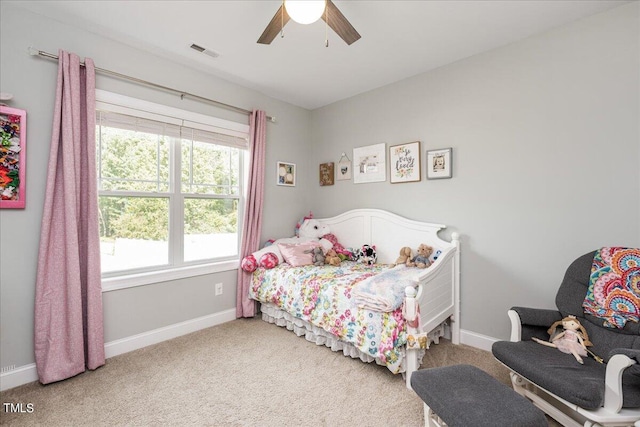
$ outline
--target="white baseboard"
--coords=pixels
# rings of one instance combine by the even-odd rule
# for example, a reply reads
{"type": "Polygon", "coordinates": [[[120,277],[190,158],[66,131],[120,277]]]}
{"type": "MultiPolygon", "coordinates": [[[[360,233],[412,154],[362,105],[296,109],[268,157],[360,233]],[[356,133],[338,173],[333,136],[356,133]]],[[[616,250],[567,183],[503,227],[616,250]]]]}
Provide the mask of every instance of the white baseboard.
{"type": "Polygon", "coordinates": [[[490,352],[492,346],[495,342],[499,341],[499,339],[473,332],[465,330],[461,330],[460,335],[460,342],[466,345],[490,352]]]}
{"type": "Polygon", "coordinates": [[[25,365],[4,373],[0,374],[0,391],[8,390],[9,389],[38,380],[35,362],[31,364],[25,365]]]}
{"type": "MultiPolygon", "coordinates": [[[[190,320],[110,342],[105,344],[105,357],[109,358],[197,331],[231,321],[236,319],[235,308],[225,311],[190,320]]],[[[38,380],[35,362],[1,374],[0,375],[0,391],[6,390],[38,380]]],[[[499,339],[461,329],[460,337],[461,343],[467,345],[487,351],[491,351],[491,345],[499,339]]]]}
{"type": "MultiPolygon", "coordinates": [[[[105,357],[109,358],[184,335],[203,329],[231,321],[236,319],[236,313],[235,308],[221,312],[178,323],[107,343],[105,343],[105,357]]],[[[38,380],[35,362],[31,364],[25,365],[4,373],[0,374],[0,391],[6,390],[38,380]]]]}
{"type": "Polygon", "coordinates": [[[155,344],[193,332],[224,323],[236,319],[236,308],[174,324],[168,326],[121,339],[109,342],[105,344],[105,357],[109,358],[151,345],[155,344]]]}

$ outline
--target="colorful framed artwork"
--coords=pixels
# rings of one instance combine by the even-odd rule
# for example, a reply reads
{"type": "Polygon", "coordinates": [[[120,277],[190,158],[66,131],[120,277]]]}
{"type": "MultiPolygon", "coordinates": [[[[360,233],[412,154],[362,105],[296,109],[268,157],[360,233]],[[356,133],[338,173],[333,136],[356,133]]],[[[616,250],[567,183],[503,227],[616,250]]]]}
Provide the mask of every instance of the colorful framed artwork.
{"type": "Polygon", "coordinates": [[[293,163],[281,161],[278,161],[276,171],[277,169],[277,185],[286,186],[295,186],[296,180],[296,165],[293,163]]]}
{"type": "Polygon", "coordinates": [[[385,143],[377,144],[353,149],[354,163],[353,173],[354,183],[359,183],[382,182],[386,181],[386,162],[385,143]]]}
{"type": "Polygon", "coordinates": [[[427,179],[433,179],[452,178],[452,148],[444,148],[446,149],[428,150],[427,153],[427,179]]]}
{"type": "Polygon", "coordinates": [[[319,178],[320,186],[327,186],[334,185],[334,162],[329,162],[327,163],[323,163],[319,165],[319,178]]]}
{"type": "Polygon", "coordinates": [[[389,147],[389,151],[390,183],[398,183],[415,182],[421,180],[420,147],[420,141],[397,145],[389,147]]]}
{"type": "Polygon", "coordinates": [[[26,111],[18,109],[0,105],[0,208],[25,208],[26,194],[25,181],[26,171],[26,111]]]}

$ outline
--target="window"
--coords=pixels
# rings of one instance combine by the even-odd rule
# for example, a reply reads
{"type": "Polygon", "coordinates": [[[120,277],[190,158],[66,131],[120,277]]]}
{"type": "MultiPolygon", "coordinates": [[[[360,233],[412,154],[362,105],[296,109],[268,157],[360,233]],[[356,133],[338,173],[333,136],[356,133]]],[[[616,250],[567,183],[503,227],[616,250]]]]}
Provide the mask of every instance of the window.
{"type": "Polygon", "coordinates": [[[200,268],[234,260],[236,269],[239,251],[242,210],[245,154],[247,147],[248,126],[99,91],[97,99],[108,99],[97,103],[96,123],[97,167],[99,194],[101,262],[103,278],[160,273],[145,283],[165,280],[212,271],[200,268]],[[187,272],[176,276],[175,271],[187,272]]]}

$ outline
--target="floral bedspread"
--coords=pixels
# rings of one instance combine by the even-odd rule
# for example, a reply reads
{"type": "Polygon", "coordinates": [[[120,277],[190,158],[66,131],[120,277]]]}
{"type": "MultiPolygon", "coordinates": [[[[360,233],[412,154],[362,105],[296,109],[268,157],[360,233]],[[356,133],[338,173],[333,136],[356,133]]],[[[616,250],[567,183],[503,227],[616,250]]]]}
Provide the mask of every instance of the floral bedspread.
{"type": "Polygon", "coordinates": [[[399,372],[402,359],[401,347],[406,343],[406,329],[401,307],[391,312],[378,312],[360,308],[356,305],[352,290],[356,284],[365,279],[390,268],[387,264],[370,266],[351,262],[344,262],[338,267],[328,266],[320,267],[312,266],[292,267],[285,263],[269,270],[260,268],[253,273],[249,296],[258,301],[271,303],[294,316],[308,322],[329,332],[344,341],[352,344],[361,351],[377,358],[395,373],[399,372]]]}

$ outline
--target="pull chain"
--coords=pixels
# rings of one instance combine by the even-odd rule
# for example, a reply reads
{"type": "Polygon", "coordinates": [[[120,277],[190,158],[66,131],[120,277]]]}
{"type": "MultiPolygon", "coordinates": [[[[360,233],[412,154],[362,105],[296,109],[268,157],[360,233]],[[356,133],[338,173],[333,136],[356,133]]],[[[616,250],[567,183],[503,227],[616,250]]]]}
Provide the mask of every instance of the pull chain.
{"type": "Polygon", "coordinates": [[[328,5],[325,5],[325,47],[328,47],[329,45],[328,34],[328,26],[329,26],[328,22],[329,18],[329,10],[328,5]]]}
{"type": "Polygon", "coordinates": [[[283,0],[281,10],[281,31],[280,34],[282,39],[284,36],[284,20],[285,4],[285,0],[283,0]]]}

